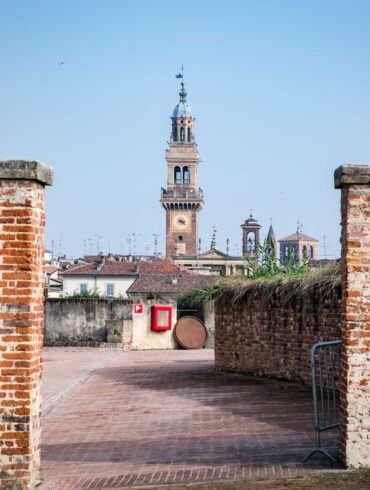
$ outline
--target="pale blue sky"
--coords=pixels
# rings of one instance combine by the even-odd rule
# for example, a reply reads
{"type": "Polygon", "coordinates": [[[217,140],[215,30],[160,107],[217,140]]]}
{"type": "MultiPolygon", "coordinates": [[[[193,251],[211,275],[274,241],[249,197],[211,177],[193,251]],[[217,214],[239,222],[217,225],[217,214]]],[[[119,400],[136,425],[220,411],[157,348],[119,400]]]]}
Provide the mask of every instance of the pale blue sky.
{"type": "Polygon", "coordinates": [[[170,132],[170,115],[178,99],[178,81],[174,77],[183,62],[188,99],[196,116],[196,137],[203,162],[199,171],[200,185],[205,193],[206,205],[200,216],[200,235],[205,245],[209,246],[213,223],[218,228],[217,246],[225,250],[225,239],[230,238],[234,254],[241,241],[240,224],[247,218],[252,207],[266,234],[272,217],[277,237],[295,232],[297,219],[303,223],[303,231],[321,240],[327,234],[328,255],[339,255],[339,192],[333,189],[333,171],[339,164],[369,161],[370,107],[370,1],[267,1],[192,1],[88,0],[40,1],[0,0],[0,93],[1,107],[0,130],[0,157],[38,159],[54,167],[55,185],[47,191],[47,246],[63,237],[63,251],[70,255],[82,255],[84,239],[101,234],[104,251],[127,252],[128,233],[137,233],[137,251],[153,250],[153,233],[160,233],[160,250],[164,249],[165,216],[159,204],[159,189],[166,184],[165,148],[170,132]]]}

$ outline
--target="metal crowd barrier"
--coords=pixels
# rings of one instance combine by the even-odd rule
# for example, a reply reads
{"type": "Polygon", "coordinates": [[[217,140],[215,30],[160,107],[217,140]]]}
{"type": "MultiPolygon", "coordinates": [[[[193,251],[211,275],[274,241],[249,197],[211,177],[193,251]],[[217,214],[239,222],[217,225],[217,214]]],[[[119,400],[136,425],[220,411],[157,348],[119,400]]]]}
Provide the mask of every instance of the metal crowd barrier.
{"type": "Polygon", "coordinates": [[[341,340],[316,343],[311,347],[310,356],[310,362],[312,378],[312,386],[314,414],[316,438],[316,447],[311,450],[303,460],[305,463],[314,453],[319,452],[325,455],[333,462],[337,462],[337,457],[332,455],[325,449],[321,447],[321,432],[340,427],[340,423],[338,411],[338,384],[340,365],[340,350],[341,340]]]}

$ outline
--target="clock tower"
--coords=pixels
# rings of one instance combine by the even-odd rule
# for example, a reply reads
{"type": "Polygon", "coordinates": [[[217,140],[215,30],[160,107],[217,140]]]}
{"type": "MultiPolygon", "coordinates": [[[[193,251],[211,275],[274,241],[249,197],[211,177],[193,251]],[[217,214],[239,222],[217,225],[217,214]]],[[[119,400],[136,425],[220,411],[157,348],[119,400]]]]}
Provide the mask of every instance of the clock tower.
{"type": "MultiPolygon", "coordinates": [[[[172,114],[172,128],[169,146],[166,151],[167,171],[167,189],[162,188],[160,201],[166,213],[166,257],[172,257],[182,255],[197,256],[198,228],[198,213],[204,206],[203,191],[198,186],[197,170],[200,159],[194,134],[194,125],[195,119],[192,115],[190,106],[186,99],[187,95],[183,81],[181,81],[180,99],[172,114]]],[[[182,73],[176,77],[183,79],[182,73]]]]}

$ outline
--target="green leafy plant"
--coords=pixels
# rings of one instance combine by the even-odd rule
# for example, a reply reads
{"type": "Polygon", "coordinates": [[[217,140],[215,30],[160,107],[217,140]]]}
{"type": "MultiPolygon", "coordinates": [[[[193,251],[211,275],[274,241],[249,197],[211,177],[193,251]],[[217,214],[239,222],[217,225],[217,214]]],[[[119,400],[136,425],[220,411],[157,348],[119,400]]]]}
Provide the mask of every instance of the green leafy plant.
{"type": "Polygon", "coordinates": [[[86,289],[85,291],[81,292],[77,292],[77,291],[73,293],[68,295],[69,294],[65,295],[69,298],[76,299],[92,299],[90,298],[96,299],[101,298],[103,297],[97,288],[94,288],[90,289],[86,289]]]}
{"type": "Polygon", "coordinates": [[[189,291],[186,295],[186,301],[194,305],[200,305],[212,302],[215,299],[231,297],[233,302],[243,298],[248,298],[251,302],[256,295],[267,299],[275,294],[279,294],[288,302],[294,298],[315,292],[329,296],[335,288],[340,287],[340,279],[338,267],[312,269],[306,252],[304,251],[301,260],[297,260],[296,252],[292,251],[288,254],[284,261],[280,262],[277,257],[274,243],[263,242],[258,249],[258,258],[246,258],[244,267],[247,271],[247,275],[243,277],[235,277],[221,278],[213,285],[189,291]]]}
{"type": "Polygon", "coordinates": [[[280,270],[276,255],[275,245],[274,242],[267,242],[265,239],[264,243],[259,245],[259,265],[256,271],[257,277],[271,277],[277,274],[280,270]]]}
{"type": "Polygon", "coordinates": [[[195,288],[190,290],[182,296],[177,299],[184,304],[191,305],[195,307],[201,307],[202,305],[211,303],[214,299],[218,292],[222,290],[226,281],[226,278],[220,278],[216,283],[202,288],[195,288]]]}
{"type": "Polygon", "coordinates": [[[310,265],[306,250],[303,254],[301,261],[297,260],[296,254],[292,249],[288,255],[285,259],[281,266],[281,272],[289,274],[306,274],[310,269],[310,265]]]}

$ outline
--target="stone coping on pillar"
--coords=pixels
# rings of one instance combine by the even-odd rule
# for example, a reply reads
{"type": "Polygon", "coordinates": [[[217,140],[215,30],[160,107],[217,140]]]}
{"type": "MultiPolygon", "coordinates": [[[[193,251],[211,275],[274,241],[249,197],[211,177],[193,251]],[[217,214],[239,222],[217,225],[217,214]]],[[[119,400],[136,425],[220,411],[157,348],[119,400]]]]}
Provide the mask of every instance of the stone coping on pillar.
{"type": "Polygon", "coordinates": [[[33,180],[45,185],[53,185],[53,172],[51,167],[37,161],[33,160],[0,159],[0,179],[19,180],[33,180]]]}
{"type": "Polygon", "coordinates": [[[352,164],[347,165],[343,165],[339,167],[335,170],[334,176],[334,180],[335,188],[337,189],[347,185],[363,185],[370,184],[370,164],[360,165],[352,164]]]}

